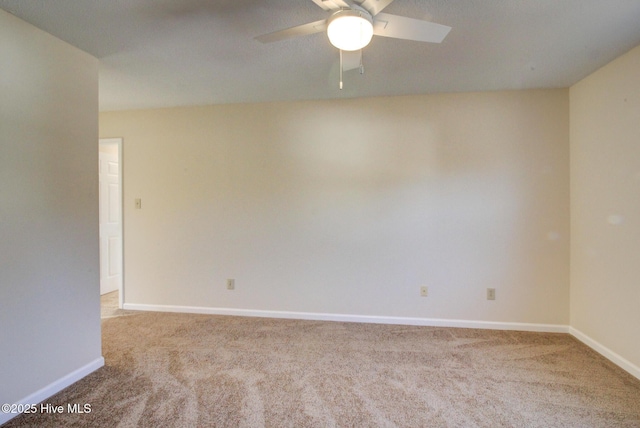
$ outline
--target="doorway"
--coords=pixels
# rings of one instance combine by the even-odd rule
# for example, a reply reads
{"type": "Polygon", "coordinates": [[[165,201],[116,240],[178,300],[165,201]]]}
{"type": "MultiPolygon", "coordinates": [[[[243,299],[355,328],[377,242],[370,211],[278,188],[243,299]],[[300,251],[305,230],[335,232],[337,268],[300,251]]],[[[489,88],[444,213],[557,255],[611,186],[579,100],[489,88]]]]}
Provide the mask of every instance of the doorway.
{"type": "Polygon", "coordinates": [[[99,139],[99,231],[100,253],[100,295],[118,291],[118,304],[121,309],[124,301],[123,272],[123,238],[122,181],[122,138],[99,139]]]}

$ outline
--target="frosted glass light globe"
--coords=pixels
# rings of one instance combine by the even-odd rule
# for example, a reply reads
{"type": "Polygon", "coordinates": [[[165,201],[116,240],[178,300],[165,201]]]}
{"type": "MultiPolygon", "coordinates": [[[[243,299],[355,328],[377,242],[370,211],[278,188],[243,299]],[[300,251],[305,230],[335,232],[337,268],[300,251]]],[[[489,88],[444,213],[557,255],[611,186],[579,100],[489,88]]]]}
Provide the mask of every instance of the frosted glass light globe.
{"type": "Polygon", "coordinates": [[[328,37],[332,45],[344,51],[353,51],[361,49],[369,44],[373,35],[373,28],[371,16],[363,12],[356,10],[342,10],[335,13],[329,20],[327,32],[328,37]]]}

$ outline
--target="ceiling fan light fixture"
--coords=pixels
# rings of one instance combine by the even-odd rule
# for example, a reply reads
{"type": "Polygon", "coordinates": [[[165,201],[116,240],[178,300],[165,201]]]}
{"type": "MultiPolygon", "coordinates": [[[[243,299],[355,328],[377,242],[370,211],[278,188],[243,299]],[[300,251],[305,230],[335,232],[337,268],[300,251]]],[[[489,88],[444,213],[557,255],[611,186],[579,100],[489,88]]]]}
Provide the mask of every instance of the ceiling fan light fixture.
{"type": "Polygon", "coordinates": [[[344,51],[355,51],[361,49],[369,44],[373,35],[372,16],[366,12],[352,9],[345,9],[337,12],[329,18],[327,29],[327,34],[330,41],[335,47],[344,51]]]}

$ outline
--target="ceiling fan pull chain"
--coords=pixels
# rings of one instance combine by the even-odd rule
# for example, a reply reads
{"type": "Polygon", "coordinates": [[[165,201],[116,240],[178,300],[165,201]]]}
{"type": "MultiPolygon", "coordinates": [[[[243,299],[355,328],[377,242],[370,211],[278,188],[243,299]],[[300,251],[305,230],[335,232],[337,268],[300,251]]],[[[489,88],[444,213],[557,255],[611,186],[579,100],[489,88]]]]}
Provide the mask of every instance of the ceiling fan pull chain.
{"type": "Polygon", "coordinates": [[[343,88],[343,51],[341,50],[339,50],[340,54],[340,76],[339,89],[342,90],[343,88]]]}
{"type": "Polygon", "coordinates": [[[362,76],[364,73],[363,57],[363,53],[361,50],[360,58],[360,62],[359,71],[362,76]]]}

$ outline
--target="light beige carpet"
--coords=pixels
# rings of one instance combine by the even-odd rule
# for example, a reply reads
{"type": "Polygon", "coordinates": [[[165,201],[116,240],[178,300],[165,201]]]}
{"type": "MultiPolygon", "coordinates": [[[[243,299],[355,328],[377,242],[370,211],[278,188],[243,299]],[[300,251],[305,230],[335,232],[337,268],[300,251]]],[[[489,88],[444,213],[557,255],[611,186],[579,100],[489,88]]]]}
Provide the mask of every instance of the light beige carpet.
{"type": "Polygon", "coordinates": [[[91,404],[91,414],[21,415],[6,426],[149,427],[335,427],[640,427],[640,382],[568,335],[457,329],[159,313],[140,314],[103,319],[103,350],[106,366],[46,401],[51,404],[65,406],[69,403],[91,404]]]}
{"type": "Polygon", "coordinates": [[[119,308],[119,291],[114,291],[100,296],[101,304],[101,317],[102,319],[115,317],[120,316],[131,315],[140,313],[136,311],[124,310],[119,308]]]}

